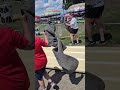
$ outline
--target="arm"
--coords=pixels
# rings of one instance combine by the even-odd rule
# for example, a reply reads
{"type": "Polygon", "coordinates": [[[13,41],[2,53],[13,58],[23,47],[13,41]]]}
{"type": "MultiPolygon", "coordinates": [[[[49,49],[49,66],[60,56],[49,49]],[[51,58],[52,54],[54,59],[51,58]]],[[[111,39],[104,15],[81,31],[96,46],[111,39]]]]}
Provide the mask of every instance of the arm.
{"type": "Polygon", "coordinates": [[[66,23],[66,25],[71,27],[73,24],[66,23]]]}
{"type": "Polygon", "coordinates": [[[45,32],[43,32],[44,38],[44,39],[48,46],[49,41],[48,43],[48,38],[45,32]]]}
{"type": "Polygon", "coordinates": [[[68,23],[66,23],[66,25],[71,27],[72,26],[74,25],[74,19],[73,19],[68,23]]]}
{"type": "Polygon", "coordinates": [[[34,45],[33,44],[31,30],[30,32],[28,25],[27,18],[24,14],[22,17],[23,28],[24,32],[24,36],[29,42],[27,47],[23,49],[33,49],[34,45]]]}

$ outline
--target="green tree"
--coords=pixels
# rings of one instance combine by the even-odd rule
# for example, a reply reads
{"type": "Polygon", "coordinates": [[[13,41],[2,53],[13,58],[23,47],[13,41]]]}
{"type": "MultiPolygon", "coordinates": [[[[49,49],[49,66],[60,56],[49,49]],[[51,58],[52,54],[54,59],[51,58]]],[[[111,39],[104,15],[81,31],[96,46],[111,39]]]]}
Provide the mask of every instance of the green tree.
{"type": "Polygon", "coordinates": [[[85,0],[63,0],[63,7],[65,10],[69,8],[71,5],[79,3],[85,0]]]}
{"type": "Polygon", "coordinates": [[[74,4],[71,0],[63,0],[63,7],[65,10],[69,8],[70,6],[74,4]]]}

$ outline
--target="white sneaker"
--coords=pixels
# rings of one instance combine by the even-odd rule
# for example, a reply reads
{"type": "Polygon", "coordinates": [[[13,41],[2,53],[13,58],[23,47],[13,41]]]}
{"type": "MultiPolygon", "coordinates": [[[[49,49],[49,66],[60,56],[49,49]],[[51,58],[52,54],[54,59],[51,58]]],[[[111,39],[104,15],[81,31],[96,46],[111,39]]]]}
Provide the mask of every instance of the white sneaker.
{"type": "Polygon", "coordinates": [[[47,88],[43,89],[39,87],[38,90],[47,90],[45,89],[47,88]]]}
{"type": "Polygon", "coordinates": [[[52,82],[50,83],[51,87],[51,88],[55,88],[56,84],[57,83],[52,82]]]}

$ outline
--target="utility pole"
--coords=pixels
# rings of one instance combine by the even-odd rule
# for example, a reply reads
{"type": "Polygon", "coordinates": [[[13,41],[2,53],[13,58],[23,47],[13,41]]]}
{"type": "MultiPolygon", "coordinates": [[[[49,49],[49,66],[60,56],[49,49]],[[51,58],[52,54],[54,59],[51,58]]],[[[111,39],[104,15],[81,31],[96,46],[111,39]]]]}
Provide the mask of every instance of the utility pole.
{"type": "Polygon", "coordinates": [[[64,16],[65,11],[64,13],[66,2],[66,0],[63,0],[62,8],[63,10],[63,17],[62,18],[63,20],[62,20],[64,24],[64,16]]]}

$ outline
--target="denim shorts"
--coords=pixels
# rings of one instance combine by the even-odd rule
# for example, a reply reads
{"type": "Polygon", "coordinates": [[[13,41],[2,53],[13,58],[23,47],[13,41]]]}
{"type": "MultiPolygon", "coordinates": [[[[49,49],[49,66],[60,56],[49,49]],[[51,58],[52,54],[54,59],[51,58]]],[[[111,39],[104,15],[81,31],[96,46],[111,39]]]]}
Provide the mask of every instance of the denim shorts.
{"type": "Polygon", "coordinates": [[[42,80],[45,72],[45,70],[46,72],[45,67],[41,68],[43,69],[35,70],[35,75],[37,79],[38,80],[42,80]]]}

